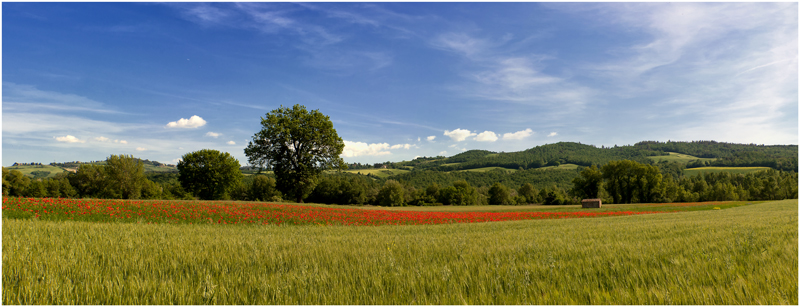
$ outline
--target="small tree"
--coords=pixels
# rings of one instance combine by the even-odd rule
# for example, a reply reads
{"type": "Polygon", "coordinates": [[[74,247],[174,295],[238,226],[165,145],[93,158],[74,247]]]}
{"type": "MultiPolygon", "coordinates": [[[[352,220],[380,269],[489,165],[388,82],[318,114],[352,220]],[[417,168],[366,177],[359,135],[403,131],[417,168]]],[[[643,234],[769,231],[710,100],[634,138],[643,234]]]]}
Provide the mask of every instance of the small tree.
{"type": "Polygon", "coordinates": [[[524,202],[529,204],[536,203],[537,203],[538,193],[537,189],[531,184],[529,183],[524,183],[518,190],[518,197],[524,199],[524,202]]]}
{"type": "Polygon", "coordinates": [[[183,188],[193,193],[202,199],[227,199],[233,188],[238,186],[243,176],[240,170],[240,165],[238,160],[234,158],[227,152],[223,153],[216,150],[205,149],[198,151],[185,154],[177,166],[179,173],[179,180],[183,188]]]}
{"type": "Polygon", "coordinates": [[[279,199],[279,193],[276,188],[276,179],[261,175],[256,175],[253,179],[252,185],[250,187],[250,196],[251,200],[262,201],[273,201],[279,199]]]}
{"type": "Polygon", "coordinates": [[[379,205],[384,206],[403,206],[405,203],[405,190],[403,186],[398,182],[394,180],[387,180],[382,187],[379,192],[376,199],[379,205]]]}
{"type": "Polygon", "coordinates": [[[141,197],[142,189],[149,186],[148,181],[144,174],[144,165],[142,161],[129,155],[112,155],[106,160],[105,173],[107,176],[107,187],[120,195],[124,199],[137,199],[141,197]]]}
{"type": "Polygon", "coordinates": [[[493,185],[488,191],[489,197],[489,205],[507,205],[511,203],[511,199],[509,191],[507,187],[498,182],[493,185]]]}
{"type": "Polygon", "coordinates": [[[347,169],[340,155],[344,148],[344,142],[337,134],[329,117],[324,115],[317,110],[307,111],[305,107],[300,105],[296,105],[291,108],[282,107],[266,114],[266,118],[261,117],[262,130],[255,134],[244,151],[250,163],[260,169],[272,169],[276,177],[276,186],[285,195],[292,197],[301,203],[313,190],[317,180],[322,171],[328,169],[347,169]]]}
{"type": "Polygon", "coordinates": [[[573,194],[583,199],[594,199],[599,197],[600,190],[602,186],[603,176],[600,170],[594,164],[590,167],[586,168],[580,172],[580,176],[573,179],[572,181],[574,185],[573,190],[573,194]]]}

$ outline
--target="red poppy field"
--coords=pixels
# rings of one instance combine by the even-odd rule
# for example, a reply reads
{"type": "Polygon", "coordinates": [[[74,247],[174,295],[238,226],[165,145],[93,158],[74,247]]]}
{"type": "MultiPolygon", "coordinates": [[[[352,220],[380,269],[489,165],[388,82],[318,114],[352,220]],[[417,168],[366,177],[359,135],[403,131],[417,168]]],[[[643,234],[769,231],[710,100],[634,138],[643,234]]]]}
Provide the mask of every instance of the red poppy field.
{"type": "Polygon", "coordinates": [[[559,211],[522,212],[437,212],[382,210],[371,210],[250,202],[127,200],[80,199],[25,198],[3,197],[2,216],[10,218],[35,218],[43,220],[68,220],[102,222],[149,223],[172,224],[231,224],[346,225],[370,226],[385,225],[411,225],[490,222],[520,220],[580,218],[649,214],[680,211],[688,206],[709,208],[720,203],[703,203],[659,205],[656,211],[645,205],[618,210],[575,211],[574,207],[559,211]]]}

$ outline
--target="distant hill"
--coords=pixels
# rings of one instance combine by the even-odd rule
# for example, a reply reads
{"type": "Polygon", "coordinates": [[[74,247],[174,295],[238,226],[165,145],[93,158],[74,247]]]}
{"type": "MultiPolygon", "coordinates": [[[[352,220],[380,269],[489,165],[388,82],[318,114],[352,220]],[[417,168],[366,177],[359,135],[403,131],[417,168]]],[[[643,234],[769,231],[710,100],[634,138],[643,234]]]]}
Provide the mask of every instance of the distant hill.
{"type": "Polygon", "coordinates": [[[532,169],[563,164],[573,164],[581,166],[602,165],[611,161],[627,159],[643,163],[652,163],[651,160],[658,161],[662,156],[665,161],[674,161],[687,164],[687,167],[714,166],[763,166],[786,171],[797,171],[798,149],[797,145],[780,145],[770,146],[750,144],[735,144],[710,141],[684,142],[659,142],[647,141],[628,146],[600,147],[571,142],[562,142],[544,145],[517,152],[495,152],[483,150],[471,150],[450,157],[418,158],[412,161],[394,163],[395,167],[412,167],[416,170],[452,171],[492,167],[499,167],[515,169],[532,169]]]}

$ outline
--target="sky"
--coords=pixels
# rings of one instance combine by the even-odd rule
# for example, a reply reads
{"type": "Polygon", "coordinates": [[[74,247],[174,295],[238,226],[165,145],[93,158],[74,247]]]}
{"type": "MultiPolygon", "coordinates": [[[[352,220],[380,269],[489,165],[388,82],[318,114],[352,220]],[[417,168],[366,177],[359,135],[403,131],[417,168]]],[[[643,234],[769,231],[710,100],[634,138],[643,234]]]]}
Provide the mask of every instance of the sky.
{"type": "Polygon", "coordinates": [[[300,104],[328,115],[346,146],[342,155],[346,162],[372,163],[410,160],[422,156],[450,156],[472,149],[512,152],[558,142],[577,142],[598,146],[631,145],[641,141],[682,141],[705,140],[751,144],[798,144],[798,3],[166,3],[41,3],[3,2],[2,7],[2,166],[23,162],[96,161],[123,154],[175,165],[184,154],[207,148],[227,152],[247,166],[244,148],[261,127],[261,118],[273,109],[300,104]]]}

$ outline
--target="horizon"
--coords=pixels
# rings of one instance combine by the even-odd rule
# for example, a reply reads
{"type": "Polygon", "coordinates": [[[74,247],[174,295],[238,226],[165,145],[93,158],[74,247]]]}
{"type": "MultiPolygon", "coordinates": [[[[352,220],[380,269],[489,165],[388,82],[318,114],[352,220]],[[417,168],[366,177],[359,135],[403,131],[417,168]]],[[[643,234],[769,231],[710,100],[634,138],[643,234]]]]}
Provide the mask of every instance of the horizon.
{"type": "Polygon", "coordinates": [[[248,165],[243,149],[260,127],[261,116],[279,107],[300,104],[329,116],[346,147],[342,155],[346,163],[374,164],[389,161],[410,161],[417,157],[451,156],[470,150],[514,152],[560,142],[574,142],[598,147],[628,146],[646,140],[713,140],[724,143],[797,146],[798,137],[798,3],[39,3],[3,2],[2,164],[58,161],[103,160],[114,153],[175,165],[183,155],[206,148],[230,153],[244,166],[248,165]]]}
{"type": "MultiPolygon", "coordinates": [[[[445,159],[463,153],[476,150],[480,151],[483,150],[489,151],[495,153],[509,153],[525,151],[538,147],[561,143],[573,143],[590,146],[600,149],[611,149],[617,147],[633,146],[638,143],[643,142],[653,142],[666,143],[670,142],[683,143],[708,142],[723,143],[739,145],[758,146],[799,146],[796,144],[762,144],[748,143],[750,144],[736,143],[720,142],[713,140],[676,141],[674,140],[662,141],[645,140],[630,144],[626,144],[622,145],[616,144],[612,146],[598,146],[591,144],[587,144],[579,142],[563,141],[538,145],[533,147],[516,151],[494,151],[483,149],[471,149],[448,156],[443,156],[445,159]]],[[[392,161],[388,160],[372,163],[350,162],[346,162],[347,165],[354,164],[370,165],[390,163],[408,162],[420,158],[435,158],[440,156],[418,156],[408,160],[392,161]]],[[[101,160],[86,160],[53,161],[52,163],[62,164],[75,162],[86,163],[99,163],[107,161],[103,159],[101,160]]],[[[144,161],[158,162],[162,164],[176,166],[178,163],[170,163],[151,159],[144,157],[132,156],[135,158],[144,161]]],[[[40,163],[43,165],[51,165],[48,163],[37,161],[16,161],[9,165],[3,165],[3,167],[10,167],[17,163],[27,164],[36,163],[40,163]]],[[[254,167],[246,163],[239,161],[241,167],[254,167]]],[[[115,154],[109,154],[110,156],[115,154]]]]}

